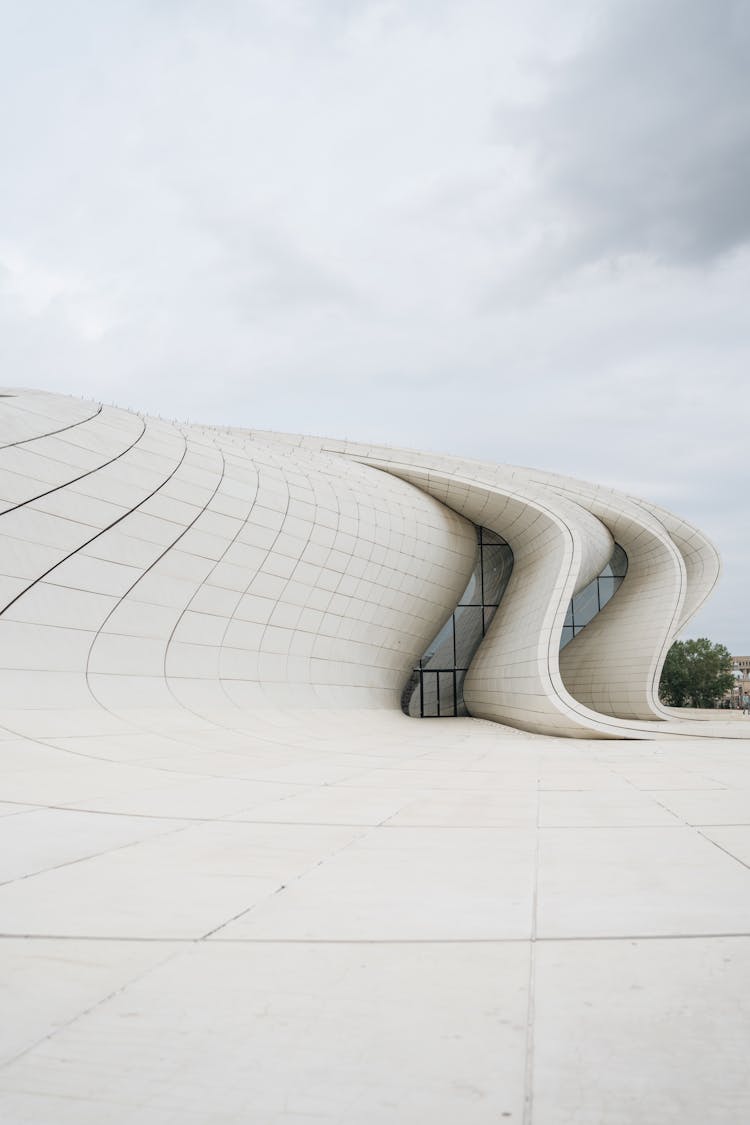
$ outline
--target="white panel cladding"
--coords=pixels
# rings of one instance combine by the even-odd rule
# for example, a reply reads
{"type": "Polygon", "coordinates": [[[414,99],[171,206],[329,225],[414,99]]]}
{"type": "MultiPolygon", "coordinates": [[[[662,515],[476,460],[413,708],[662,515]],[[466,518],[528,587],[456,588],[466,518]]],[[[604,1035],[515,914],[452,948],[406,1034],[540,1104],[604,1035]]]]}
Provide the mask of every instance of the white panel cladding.
{"type": "MultiPolygon", "coordinates": [[[[0,705],[23,709],[70,704],[133,712],[140,708],[335,707],[396,707],[411,665],[458,600],[475,558],[474,529],[457,515],[409,485],[327,454],[289,451],[276,443],[195,427],[181,427],[115,410],[40,395],[52,431],[73,418],[76,426],[47,438],[34,431],[24,453],[44,464],[38,473],[17,474],[19,445],[0,452],[17,460],[0,481],[23,479],[22,500],[0,518],[0,534],[7,537],[4,613],[0,614],[0,705]],[[68,463],[61,444],[76,430],[68,463]]],[[[24,395],[33,408],[37,395],[24,395]]]]}
{"type": "Polygon", "coordinates": [[[570,598],[606,566],[614,545],[607,528],[583,510],[562,500],[552,510],[538,489],[508,488],[463,476],[399,464],[394,458],[387,462],[388,471],[419,485],[462,514],[503,536],[513,550],[514,564],[509,585],[464,681],[464,699],[472,716],[529,727],[539,732],[581,736],[614,733],[567,694],[558,671],[558,641],[570,598]]]}
{"type": "Polygon", "coordinates": [[[718,553],[712,543],[696,528],[668,511],[644,501],[639,501],[640,505],[661,523],[678,549],[683,559],[686,571],[686,590],[678,625],[679,630],[691,619],[710,594],[719,578],[721,563],[718,553]]]}
{"type": "Polygon", "coordinates": [[[201,730],[257,728],[261,716],[283,730],[287,714],[305,709],[395,708],[414,662],[456,605],[474,563],[474,523],[493,529],[510,544],[516,560],[507,592],[467,675],[464,694],[472,714],[541,733],[583,737],[648,737],[703,733],[700,722],[674,723],[655,697],[662,660],[676,631],[706,596],[718,574],[717,554],[698,531],[663,510],[597,486],[531,470],[325,439],[184,426],[40,392],[20,392],[0,402],[0,528],[0,703],[11,729],[44,729],[46,714],[73,708],[153,730],[172,727],[178,714],[201,730]],[[569,599],[605,567],[616,539],[629,555],[628,577],[607,607],[559,655],[558,644],[569,599]]]}
{"type": "Polygon", "coordinates": [[[31,393],[25,390],[9,387],[2,390],[2,410],[0,414],[0,448],[29,445],[40,437],[71,430],[75,427],[96,417],[104,408],[99,404],[70,397],[36,391],[31,393]]]}
{"type": "Polygon", "coordinates": [[[552,733],[549,716],[560,709],[568,717],[565,724],[554,718],[558,733],[572,725],[581,734],[619,731],[624,736],[669,714],[658,701],[658,681],[667,650],[679,629],[704,600],[719,574],[717,553],[699,532],[670,514],[608,489],[539,471],[358,443],[280,435],[280,441],[333,451],[415,481],[455,509],[498,531],[515,550],[527,551],[528,533],[505,514],[494,526],[471,497],[479,484],[499,496],[509,494],[535,511],[537,505],[555,515],[581,555],[577,568],[576,592],[594,575],[583,562],[591,539],[589,519],[623,546],[629,558],[628,576],[601,615],[557,655],[561,627],[558,584],[569,579],[569,564],[549,529],[539,530],[540,556],[525,567],[524,585],[515,573],[495,620],[467,675],[465,697],[473,713],[543,733],[552,733]],[[553,613],[544,620],[542,645],[531,658],[527,630],[539,628],[539,606],[534,614],[530,604],[536,596],[553,613]],[[522,591],[522,602],[512,605],[522,591]],[[498,639],[504,622],[505,637],[498,639]]]}

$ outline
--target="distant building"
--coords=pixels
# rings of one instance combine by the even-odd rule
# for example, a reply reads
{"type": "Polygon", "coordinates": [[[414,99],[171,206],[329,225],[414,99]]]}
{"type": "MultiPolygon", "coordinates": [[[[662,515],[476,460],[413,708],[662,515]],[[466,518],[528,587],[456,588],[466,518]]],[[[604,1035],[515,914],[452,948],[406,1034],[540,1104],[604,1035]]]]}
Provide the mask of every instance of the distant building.
{"type": "Polygon", "coordinates": [[[732,656],[733,672],[735,679],[735,685],[730,693],[724,698],[729,706],[737,708],[747,706],[750,701],[750,656],[732,656]]]}

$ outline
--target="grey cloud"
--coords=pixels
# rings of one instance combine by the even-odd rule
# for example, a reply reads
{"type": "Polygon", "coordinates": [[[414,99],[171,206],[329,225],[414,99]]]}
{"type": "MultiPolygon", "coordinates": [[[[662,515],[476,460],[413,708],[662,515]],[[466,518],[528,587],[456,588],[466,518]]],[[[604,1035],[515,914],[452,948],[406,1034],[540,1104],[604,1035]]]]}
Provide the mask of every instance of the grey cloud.
{"type": "Polygon", "coordinates": [[[197,220],[197,226],[211,238],[217,251],[214,275],[217,285],[225,292],[242,319],[257,313],[294,312],[300,309],[331,308],[356,309],[361,300],[358,288],[303,249],[276,227],[268,224],[262,227],[251,216],[225,215],[204,217],[197,220]]]}
{"type": "Polygon", "coordinates": [[[461,6],[442,0],[226,0],[138,0],[130,6],[38,0],[10,7],[0,46],[0,86],[12,111],[0,121],[0,361],[6,382],[82,394],[180,418],[337,435],[532,465],[641,492],[697,523],[727,552],[724,581],[702,630],[746,651],[749,626],[741,615],[748,536],[747,410],[749,249],[728,253],[747,239],[747,29],[740,6],[669,0],[568,0],[466,0],[461,6]],[[476,297],[501,281],[505,291],[478,310],[476,297]],[[597,38],[589,36],[592,9],[601,25],[597,38]]]}
{"type": "Polygon", "coordinates": [[[544,98],[529,106],[499,109],[496,120],[496,140],[520,148],[533,161],[539,214],[557,235],[552,240],[559,265],[569,268],[611,256],[645,254],[669,263],[704,264],[750,240],[750,8],[744,0],[659,0],[627,0],[616,5],[612,17],[580,53],[543,71],[548,86],[544,98]]]}

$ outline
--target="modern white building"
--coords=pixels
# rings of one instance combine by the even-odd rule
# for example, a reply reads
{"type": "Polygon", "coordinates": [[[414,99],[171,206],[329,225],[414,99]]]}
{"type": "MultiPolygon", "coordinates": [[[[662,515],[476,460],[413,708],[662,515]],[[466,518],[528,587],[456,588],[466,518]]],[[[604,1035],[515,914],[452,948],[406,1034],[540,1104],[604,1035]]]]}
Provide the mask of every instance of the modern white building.
{"type": "Polygon", "coordinates": [[[412,716],[471,715],[537,733],[574,737],[644,738],[715,733],[701,721],[678,721],[659,703],[657,691],[662,662],[676,634],[709,594],[720,570],[716,551],[698,530],[652,505],[595,485],[531,470],[400,450],[295,436],[179,425],[79,400],[41,393],[7,392],[2,401],[2,476],[0,652],[4,671],[0,703],[22,713],[61,706],[122,711],[181,708],[203,716],[230,709],[403,709],[412,716]]]}
{"type": "Polygon", "coordinates": [[[750,955],[750,720],[737,713],[672,713],[657,700],[660,670],[669,645],[717,582],[718,554],[698,530],[655,506],[602,487],[528,469],[324,439],[179,424],[62,396],[8,389],[0,404],[0,1119],[8,1125],[378,1125],[637,1125],[732,1125],[750,1119],[748,980],[750,955]]]}

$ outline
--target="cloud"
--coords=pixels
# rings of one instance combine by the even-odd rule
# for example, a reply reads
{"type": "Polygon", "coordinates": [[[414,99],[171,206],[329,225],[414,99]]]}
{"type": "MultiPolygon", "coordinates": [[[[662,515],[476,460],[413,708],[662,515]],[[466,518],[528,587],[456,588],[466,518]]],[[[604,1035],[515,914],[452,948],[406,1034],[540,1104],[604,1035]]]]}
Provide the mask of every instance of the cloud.
{"type": "Polygon", "coordinates": [[[286,234],[268,223],[260,227],[254,215],[225,213],[197,217],[197,226],[212,240],[216,252],[211,272],[213,282],[235,308],[241,322],[279,312],[288,315],[301,309],[336,308],[355,311],[362,299],[359,288],[300,246],[286,234]]]}
{"type": "Polygon", "coordinates": [[[666,263],[703,266],[749,242],[750,232],[750,9],[744,0],[620,0],[582,49],[562,62],[540,67],[547,89],[532,104],[499,107],[495,120],[496,141],[517,148],[533,165],[536,214],[547,232],[547,256],[550,269],[563,270],[614,256],[645,254],[666,263]]]}
{"type": "Polygon", "coordinates": [[[712,612],[723,641],[748,649],[747,624],[729,612],[744,597],[744,558],[750,552],[747,372],[750,361],[746,295],[749,288],[747,18],[740,4],[686,0],[525,0],[289,0],[183,0],[135,0],[130,5],[34,0],[10,7],[0,43],[0,97],[14,110],[0,119],[0,356],[5,382],[85,395],[183,419],[344,436],[549,468],[639,492],[691,519],[727,547],[727,570],[712,612]]]}

